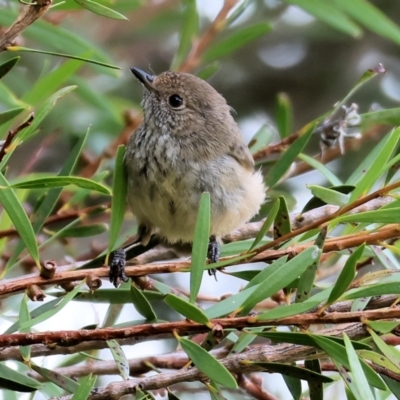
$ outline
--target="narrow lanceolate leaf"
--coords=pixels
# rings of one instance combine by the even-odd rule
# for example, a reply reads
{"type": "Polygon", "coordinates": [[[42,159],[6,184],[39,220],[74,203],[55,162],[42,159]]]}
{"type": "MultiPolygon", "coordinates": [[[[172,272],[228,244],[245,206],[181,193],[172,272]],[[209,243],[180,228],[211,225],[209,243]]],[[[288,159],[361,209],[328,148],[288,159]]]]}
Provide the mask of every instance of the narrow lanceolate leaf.
{"type": "Polygon", "coordinates": [[[359,181],[357,182],[356,187],[352,193],[349,201],[354,201],[362,195],[366,194],[367,192],[378,179],[382,173],[382,171],[385,167],[398,143],[400,138],[400,128],[398,128],[393,131],[382,141],[383,143],[381,150],[376,157],[368,167],[366,171],[359,181]]]}
{"type": "Polygon", "coordinates": [[[396,347],[390,346],[383,341],[373,330],[369,329],[369,332],[376,345],[379,349],[395,367],[399,369],[400,367],[400,352],[396,347]]]}
{"type": "Polygon", "coordinates": [[[196,223],[193,243],[190,276],[190,302],[194,303],[197,297],[200,287],[203,275],[207,254],[210,232],[210,215],[211,211],[210,198],[210,193],[204,192],[201,197],[196,223]]]}
{"type": "Polygon", "coordinates": [[[235,389],[237,388],[237,382],[228,370],[218,361],[204,349],[200,346],[193,342],[189,340],[184,338],[178,337],[179,342],[183,349],[187,354],[197,368],[207,376],[211,379],[220,384],[228,388],[235,389]]]}
{"type": "Polygon", "coordinates": [[[188,319],[208,326],[208,327],[212,328],[212,324],[211,324],[209,319],[203,311],[199,308],[192,304],[177,296],[172,294],[167,294],[164,300],[168,305],[180,314],[184,316],[188,319]]]}
{"type": "Polygon", "coordinates": [[[349,359],[350,369],[352,373],[355,384],[362,399],[367,400],[376,400],[372,392],[365,375],[361,365],[360,360],[353,347],[349,338],[345,332],[343,336],[344,337],[345,345],[348,358],[349,359]]]}
{"type": "Polygon", "coordinates": [[[103,5],[93,1],[89,0],[73,0],[84,8],[94,13],[108,18],[120,20],[127,20],[128,18],[121,14],[103,5]]]}
{"type": "Polygon", "coordinates": [[[346,300],[353,300],[358,298],[378,296],[382,295],[391,294],[400,294],[400,285],[398,281],[394,282],[376,284],[373,284],[368,286],[350,290],[343,295],[342,294],[341,300],[345,301],[346,300]]]}
{"type": "Polygon", "coordinates": [[[381,209],[375,211],[371,211],[342,216],[335,219],[334,218],[334,222],[359,223],[400,223],[400,207],[395,208],[381,209]]]}
{"type": "Polygon", "coordinates": [[[377,124],[400,125],[400,107],[396,107],[398,108],[393,108],[376,111],[363,114],[361,114],[361,121],[362,125],[368,127],[375,124],[377,124]]]}
{"type": "Polygon", "coordinates": [[[317,19],[322,21],[336,29],[353,37],[360,37],[362,33],[361,28],[356,24],[344,13],[330,2],[315,0],[285,0],[286,3],[296,5],[317,18],[317,19]]]}
{"type": "Polygon", "coordinates": [[[176,70],[186,58],[193,42],[197,36],[199,27],[199,18],[196,4],[196,0],[185,0],[181,2],[183,6],[182,20],[182,24],[180,32],[180,37],[179,46],[171,65],[171,70],[176,70]]]}
{"type": "Polygon", "coordinates": [[[316,240],[315,239],[315,244],[321,251],[319,256],[313,263],[309,264],[307,268],[300,276],[299,281],[297,286],[296,303],[307,301],[306,300],[310,297],[317,271],[319,262],[322,252],[324,245],[325,240],[327,233],[327,228],[322,228],[316,240]]]}
{"type": "MultiPolygon", "coordinates": [[[[326,337],[318,335],[312,335],[318,346],[322,349],[331,357],[332,361],[337,362],[341,364],[350,371],[351,368],[346,350],[346,348],[340,345],[326,337]]],[[[386,390],[386,386],[378,374],[368,365],[364,361],[360,360],[363,371],[367,379],[369,384],[381,390],[386,390]]]]}
{"type": "MultiPolygon", "coordinates": [[[[324,389],[322,384],[318,382],[315,382],[311,380],[307,382],[309,388],[309,392],[310,400],[323,400],[324,394],[324,389]]],[[[306,368],[318,374],[321,374],[321,369],[320,362],[317,358],[316,360],[305,360],[304,364],[306,368]]]]}
{"type": "Polygon", "coordinates": [[[5,363],[0,363],[0,385],[2,388],[20,392],[31,392],[37,390],[41,388],[41,384],[37,381],[17,371],[6,366],[5,363]]]}
{"type": "MultiPolygon", "coordinates": [[[[58,200],[62,190],[62,188],[53,188],[48,191],[46,196],[34,213],[32,217],[32,224],[34,232],[38,233],[42,227],[46,219],[52,212],[58,200]]],[[[84,135],[77,142],[69,154],[67,159],[64,163],[58,176],[65,176],[71,174],[76,164],[80,154],[86,142],[89,132],[89,127],[84,135]]],[[[42,120],[52,108],[59,97],[72,90],[69,87],[61,90],[51,97],[39,110],[33,123],[37,123],[38,120],[42,120]]],[[[24,249],[24,243],[20,241],[17,245],[4,270],[4,274],[13,266],[18,257],[24,249]]]]}
{"type": "Polygon", "coordinates": [[[334,190],[316,185],[306,185],[311,191],[314,196],[320,199],[324,202],[328,204],[334,204],[332,205],[342,206],[348,203],[350,196],[334,190]]]}
{"type": "Polygon", "coordinates": [[[137,288],[133,282],[132,282],[130,290],[131,298],[131,300],[135,308],[138,312],[139,313],[148,320],[151,321],[158,319],[150,303],[144,295],[142,291],[137,288]]]}
{"type": "Polygon", "coordinates": [[[238,309],[242,315],[246,315],[255,305],[276,293],[279,290],[287,286],[305,271],[307,267],[320,257],[321,250],[314,246],[312,246],[307,249],[279,268],[258,286],[254,286],[257,288],[243,303],[238,309]]]}
{"type": "Polygon", "coordinates": [[[97,377],[96,376],[92,376],[92,374],[90,374],[80,379],[80,383],[78,389],[75,391],[71,400],[79,400],[88,398],[96,381],[97,377]]]}
{"type": "Polygon", "coordinates": [[[67,376],[58,373],[48,369],[34,365],[32,365],[32,369],[42,376],[47,380],[51,382],[70,393],[74,393],[79,387],[79,384],[75,381],[67,376]]]}
{"type": "Polygon", "coordinates": [[[35,53],[51,55],[61,57],[78,60],[102,66],[108,68],[120,70],[122,69],[120,67],[109,64],[99,61],[83,57],[77,56],[76,56],[69,54],[55,52],[49,51],[45,51],[17,46],[9,46],[8,48],[7,46],[7,51],[17,51],[35,53]]]}
{"type": "Polygon", "coordinates": [[[274,273],[284,265],[287,261],[288,256],[284,256],[274,261],[272,264],[265,266],[265,268],[260,271],[257,275],[253,277],[245,287],[245,289],[259,284],[265,281],[274,273]]]}
{"type": "MultiPolygon", "coordinates": [[[[76,86],[70,86],[59,90],[55,93],[45,102],[37,109],[35,113],[35,117],[31,124],[26,128],[22,130],[16,138],[14,142],[19,142],[24,141],[33,136],[38,130],[43,120],[50,112],[54,107],[57,101],[62,97],[70,92],[76,88],[76,86]]],[[[6,155],[0,163],[0,170],[2,170],[7,163],[15,148],[15,146],[10,149],[6,155]]]]}
{"type": "Polygon", "coordinates": [[[305,131],[300,137],[296,139],[290,147],[285,151],[277,162],[273,166],[269,172],[267,179],[267,186],[271,188],[271,187],[275,186],[288,170],[296,158],[302,151],[308,142],[315,128],[315,124],[311,124],[313,125],[306,126],[305,131]]]}
{"type": "Polygon", "coordinates": [[[336,282],[328,299],[327,305],[329,305],[336,301],[347,289],[350,284],[354,278],[356,273],[356,266],[363,253],[365,248],[365,244],[363,244],[355,250],[348,259],[336,282]]]}
{"type": "Polygon", "coordinates": [[[342,185],[342,181],[328,168],[322,163],[315,159],[314,158],[302,153],[298,155],[298,158],[302,160],[308,164],[323,175],[333,186],[338,186],[342,185]]]}
{"type": "Polygon", "coordinates": [[[35,234],[30,221],[23,207],[15,193],[2,173],[0,172],[0,194],[0,202],[10,218],[18,232],[21,239],[24,243],[29,252],[39,269],[41,268],[40,264],[38,247],[37,246],[35,234]]]}
{"type": "Polygon", "coordinates": [[[274,222],[274,239],[277,239],[291,232],[291,226],[289,213],[286,201],[283,196],[279,196],[279,209],[276,215],[274,222]]]}
{"type": "Polygon", "coordinates": [[[26,109],[26,107],[18,107],[0,113],[0,125],[1,125],[11,120],[16,116],[26,109]]]}
{"type": "Polygon", "coordinates": [[[0,79],[4,77],[17,63],[19,61],[20,57],[19,56],[10,59],[0,65],[0,79]]]}
{"type": "MultiPolygon", "coordinates": [[[[27,302],[28,298],[26,294],[25,294],[22,299],[20,306],[19,319],[19,325],[20,325],[30,320],[31,317],[29,311],[27,302]]],[[[30,354],[31,346],[20,346],[20,351],[22,356],[25,363],[29,362],[30,358],[30,354]]],[[[30,331],[29,329],[23,329],[19,328],[19,332],[22,333],[26,333],[30,331]]]]}
{"type": "Polygon", "coordinates": [[[279,134],[282,139],[288,136],[292,133],[293,113],[292,105],[289,96],[285,93],[279,93],[277,97],[277,103],[276,118],[279,134]]]}
{"type": "Polygon", "coordinates": [[[333,379],[323,375],[319,374],[307,369],[287,364],[278,363],[262,362],[255,362],[250,364],[258,365],[269,372],[273,372],[282,374],[293,377],[299,379],[309,381],[314,381],[322,383],[326,383],[333,382],[333,379]]]}
{"type": "Polygon", "coordinates": [[[14,188],[37,189],[42,188],[63,187],[69,185],[74,185],[81,188],[88,189],[92,191],[96,191],[104,194],[111,195],[111,191],[105,186],[99,183],[92,180],[86,178],[67,176],[54,176],[45,178],[29,179],[21,181],[11,186],[14,188]]]}
{"type": "Polygon", "coordinates": [[[124,157],[126,149],[122,144],[118,147],[115,164],[113,187],[112,190],[113,195],[111,209],[111,216],[109,238],[107,255],[106,260],[106,264],[108,263],[108,259],[110,254],[114,249],[115,244],[117,241],[124,217],[126,205],[127,185],[127,179],[126,170],[124,164],[124,157]]]}
{"type": "Polygon", "coordinates": [[[335,3],[345,12],[357,21],[372,31],[400,45],[400,28],[380,10],[369,1],[363,0],[354,0],[350,1],[346,0],[334,0],[335,3]]]}
{"type": "Polygon", "coordinates": [[[253,155],[255,153],[264,147],[268,146],[271,142],[274,136],[275,131],[273,127],[270,125],[266,124],[261,126],[257,132],[253,136],[248,144],[250,150],[253,155]]]}
{"type": "Polygon", "coordinates": [[[276,199],[273,204],[267,218],[266,219],[263,225],[257,235],[254,241],[248,251],[251,252],[252,249],[255,248],[264,237],[268,231],[274,221],[279,209],[280,205],[280,199],[276,199]]]}
{"type": "Polygon", "coordinates": [[[35,325],[48,319],[56,314],[64,307],[77,295],[85,281],[80,282],[73,290],[65,295],[54,307],[32,319],[21,324],[20,327],[22,329],[28,329],[35,325]]]}
{"type": "Polygon", "coordinates": [[[227,56],[233,52],[241,48],[248,43],[257,39],[266,34],[270,32],[272,28],[271,25],[264,22],[260,22],[251,26],[238,30],[234,32],[227,38],[209,47],[205,52],[203,58],[203,62],[210,62],[223,57],[227,56]]]}
{"type": "Polygon", "coordinates": [[[123,379],[125,380],[129,379],[129,371],[130,373],[129,363],[124,352],[119,344],[116,340],[108,340],[107,343],[110,349],[117,366],[123,379]]]}

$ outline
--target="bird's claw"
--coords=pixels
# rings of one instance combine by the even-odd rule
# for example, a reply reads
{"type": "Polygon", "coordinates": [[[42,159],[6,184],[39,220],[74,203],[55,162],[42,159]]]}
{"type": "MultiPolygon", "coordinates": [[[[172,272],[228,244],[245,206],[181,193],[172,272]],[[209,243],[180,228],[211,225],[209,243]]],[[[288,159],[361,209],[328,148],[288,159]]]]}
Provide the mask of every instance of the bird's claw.
{"type": "Polygon", "coordinates": [[[109,275],[110,282],[117,288],[121,282],[121,281],[126,282],[130,279],[125,275],[126,258],[126,254],[125,249],[121,248],[113,252],[111,256],[109,275]]]}

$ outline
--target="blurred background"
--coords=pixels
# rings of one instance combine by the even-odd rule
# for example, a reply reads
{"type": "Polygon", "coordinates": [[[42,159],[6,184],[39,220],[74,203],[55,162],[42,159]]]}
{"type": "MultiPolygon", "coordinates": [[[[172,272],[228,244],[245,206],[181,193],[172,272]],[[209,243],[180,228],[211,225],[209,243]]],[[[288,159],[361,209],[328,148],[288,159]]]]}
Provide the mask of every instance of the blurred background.
{"type": "MultiPolygon", "coordinates": [[[[68,85],[77,85],[76,90],[62,98],[42,124],[36,137],[17,149],[9,163],[8,178],[13,179],[27,172],[57,173],[77,140],[90,127],[90,133],[80,168],[87,168],[99,156],[99,164],[91,173],[113,169],[115,144],[126,140],[140,117],[141,88],[128,69],[134,66],[157,74],[179,64],[177,53],[180,46],[182,28],[187,22],[187,5],[195,2],[174,0],[104,0],[99,2],[125,15],[129,20],[109,19],[83,9],[72,0],[68,0],[53,7],[42,20],[35,22],[17,41],[16,45],[42,50],[71,54],[103,61],[121,67],[121,71],[54,56],[23,52],[17,67],[0,81],[0,112],[21,105],[30,107],[25,114],[49,97],[55,90],[68,85]],[[69,70],[58,77],[53,74],[63,66],[69,70]],[[48,75],[56,78],[46,82],[48,75]]],[[[279,140],[276,118],[278,95],[285,92],[293,108],[292,133],[332,108],[335,103],[343,98],[366,70],[382,63],[388,72],[365,85],[350,101],[358,104],[360,113],[398,106],[400,99],[400,35],[379,34],[349,18],[349,26],[340,29],[296,6],[302,1],[253,0],[238,3],[245,6],[243,13],[215,37],[213,44],[228,38],[234,33],[260,23],[270,23],[270,31],[230,52],[201,61],[191,72],[202,74],[227,99],[247,141],[264,125],[273,136],[273,141],[279,140]]],[[[312,195],[304,190],[306,184],[327,184],[322,175],[314,171],[286,181],[275,190],[286,194],[292,211],[299,211],[312,195]]],[[[346,178],[379,140],[379,134],[328,165],[339,177],[346,178]]],[[[198,11],[200,36],[204,33],[223,6],[223,0],[199,0],[195,6],[198,11]]],[[[103,318],[107,306],[97,306],[96,312],[88,311],[91,317],[78,316],[81,305],[69,311],[73,321],[63,319],[50,321],[72,329],[103,318]]],[[[234,292],[240,287],[239,281],[223,276],[217,282],[209,281],[201,287],[203,295],[234,292]]],[[[66,264],[68,257],[84,258],[83,239],[77,239],[61,257],[59,247],[48,248],[48,256],[66,264]]],[[[400,2],[391,0],[376,0],[369,2],[396,24],[400,24],[400,2]]],[[[0,31],[12,23],[20,6],[16,0],[0,0],[0,31]]],[[[290,399],[286,386],[277,383],[275,375],[265,377],[267,388],[281,399],[290,399]]],[[[172,286],[187,287],[189,276],[178,274],[162,278],[172,286]]],[[[175,343],[151,343],[151,352],[165,352],[174,348],[175,343]]],[[[306,151],[311,155],[321,151],[317,134],[306,151]]],[[[134,355],[149,355],[149,343],[134,347],[134,355]]],[[[101,204],[109,199],[89,195],[84,205],[101,204]]],[[[2,136],[25,118],[0,126],[2,136]]],[[[15,52],[0,53],[0,63],[16,56],[15,52]]],[[[95,247],[94,242],[106,243],[107,234],[90,241],[91,248],[95,247]]],[[[341,388],[331,389],[331,398],[341,398],[341,388]]],[[[30,194],[28,203],[33,207],[38,195],[37,191],[30,194]]],[[[127,214],[126,227],[133,224],[132,218],[127,214]]],[[[246,398],[238,393],[230,398],[246,398]]],[[[130,305],[129,320],[134,315],[130,305]]]]}

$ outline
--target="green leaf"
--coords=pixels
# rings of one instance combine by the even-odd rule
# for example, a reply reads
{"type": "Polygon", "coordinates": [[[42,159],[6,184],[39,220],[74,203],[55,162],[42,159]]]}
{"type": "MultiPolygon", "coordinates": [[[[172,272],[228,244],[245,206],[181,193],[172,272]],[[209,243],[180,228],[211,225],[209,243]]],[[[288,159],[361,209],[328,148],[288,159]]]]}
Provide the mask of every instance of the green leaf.
{"type": "Polygon", "coordinates": [[[251,139],[249,143],[249,148],[252,153],[253,154],[270,144],[274,136],[274,128],[270,125],[266,124],[261,126],[261,127],[254,135],[251,139]]]}
{"type": "Polygon", "coordinates": [[[369,1],[361,0],[333,0],[341,9],[370,30],[381,36],[391,40],[400,45],[400,28],[380,10],[369,1]]]}
{"type": "Polygon", "coordinates": [[[320,199],[325,203],[340,206],[346,205],[349,201],[350,196],[342,193],[338,191],[326,188],[316,185],[306,185],[311,191],[314,196],[320,199]]]}
{"type": "Polygon", "coordinates": [[[257,365],[265,369],[269,372],[277,373],[293,377],[302,380],[310,381],[313,380],[317,382],[324,383],[334,382],[333,378],[319,374],[307,369],[288,364],[267,362],[252,362],[251,364],[257,365]]]}
{"type": "Polygon", "coordinates": [[[237,389],[237,385],[236,381],[229,371],[218,361],[216,359],[200,346],[193,342],[187,339],[179,337],[179,342],[181,346],[198,369],[211,379],[220,384],[228,388],[233,389],[237,389]]]}
{"type": "Polygon", "coordinates": [[[0,113],[0,125],[1,125],[11,120],[23,111],[27,109],[27,107],[18,107],[0,113]]]}
{"type": "MultiPolygon", "coordinates": [[[[382,367],[397,374],[400,374],[400,369],[393,364],[388,358],[384,356],[379,352],[367,350],[359,350],[357,354],[363,359],[366,359],[373,362],[373,363],[382,367]]],[[[399,360],[398,355],[395,359],[395,363],[399,364],[399,360]]],[[[387,347],[386,343],[385,344],[387,347]]]]}
{"type": "Polygon", "coordinates": [[[49,51],[45,51],[17,46],[9,46],[11,47],[7,47],[7,51],[16,51],[34,53],[44,54],[71,59],[82,61],[93,64],[112,69],[121,70],[121,68],[120,67],[105,63],[104,62],[91,59],[70,54],[61,53],[49,51]]]}
{"type": "Polygon", "coordinates": [[[292,145],[283,153],[280,159],[274,164],[269,172],[267,179],[267,186],[271,188],[276,185],[288,170],[296,158],[302,151],[308,142],[315,128],[315,123],[306,127],[304,133],[294,141],[292,145]]]}
{"type": "Polygon", "coordinates": [[[275,240],[291,232],[291,226],[289,213],[286,201],[283,196],[279,196],[279,209],[277,213],[276,217],[274,221],[274,240],[275,240]]]}
{"type": "MultiPolygon", "coordinates": [[[[40,126],[43,120],[50,112],[54,107],[57,101],[62,97],[70,92],[76,88],[75,86],[70,86],[59,90],[54,94],[42,105],[36,110],[35,117],[31,124],[20,132],[16,139],[18,142],[28,140],[26,139],[31,138],[40,126]]],[[[0,171],[4,168],[7,163],[9,158],[13,154],[14,148],[7,153],[7,154],[0,163],[0,171]]]]}
{"type": "Polygon", "coordinates": [[[37,381],[15,370],[8,367],[2,362],[0,362],[0,387],[11,390],[21,392],[30,392],[41,389],[41,384],[37,381]]]}
{"type": "Polygon", "coordinates": [[[345,332],[343,335],[347,354],[349,361],[350,367],[353,377],[354,381],[359,393],[363,399],[368,400],[375,400],[361,365],[360,360],[353,347],[349,338],[345,332]]]}
{"type": "Polygon", "coordinates": [[[364,297],[370,297],[383,295],[390,294],[400,294],[400,287],[399,282],[391,282],[389,283],[378,283],[370,285],[366,287],[356,288],[358,289],[352,289],[345,293],[340,299],[344,301],[347,300],[351,300],[364,297]]]}
{"type": "Polygon", "coordinates": [[[356,274],[356,269],[357,263],[361,257],[363,253],[365,248],[365,244],[362,244],[351,254],[341,272],[333,287],[330,295],[327,302],[327,306],[335,302],[347,289],[354,278],[356,274]]]}
{"type": "Polygon", "coordinates": [[[293,111],[291,102],[289,96],[285,93],[278,93],[277,100],[277,104],[276,117],[278,130],[281,140],[287,137],[292,133],[293,127],[292,129],[293,119],[293,111]]]}
{"type": "Polygon", "coordinates": [[[31,368],[49,381],[54,383],[54,384],[70,393],[74,393],[78,389],[80,385],[75,381],[67,376],[58,373],[53,371],[46,368],[40,367],[36,365],[32,365],[31,368]]]}
{"type": "Polygon", "coordinates": [[[372,125],[379,124],[400,125],[400,108],[390,108],[392,109],[387,109],[361,114],[361,118],[362,125],[368,127],[372,125]]]}
{"type": "Polygon", "coordinates": [[[283,0],[289,4],[296,5],[317,18],[317,19],[322,21],[334,28],[353,37],[361,37],[362,31],[347,15],[342,12],[330,2],[315,0],[283,0]]]}
{"type": "Polygon", "coordinates": [[[142,291],[137,288],[132,281],[130,289],[131,300],[136,310],[145,318],[150,321],[157,320],[157,316],[154,311],[150,303],[144,295],[142,291]]]}
{"type": "Polygon", "coordinates": [[[201,285],[208,248],[210,232],[210,215],[211,211],[210,200],[210,193],[204,192],[201,197],[197,217],[194,235],[194,239],[193,243],[190,273],[190,302],[194,303],[197,297],[201,285]]]}
{"type": "MultiPolygon", "coordinates": [[[[266,331],[264,332],[255,332],[256,336],[264,337],[272,340],[273,342],[299,344],[297,345],[307,346],[320,347],[318,342],[313,335],[306,333],[295,332],[273,331],[266,331]]],[[[353,343],[354,348],[357,349],[370,350],[370,346],[364,343],[355,341],[353,343]]],[[[333,341],[339,345],[344,346],[344,342],[342,338],[333,337],[329,337],[329,340],[333,341]]]]}
{"type": "Polygon", "coordinates": [[[206,315],[201,309],[179,297],[173,294],[167,294],[164,300],[168,305],[180,314],[184,316],[188,319],[196,322],[202,324],[206,325],[212,329],[212,325],[209,319],[206,315]]]}
{"type": "Polygon", "coordinates": [[[249,43],[270,32],[272,28],[270,24],[263,22],[262,22],[237,30],[234,32],[227,38],[207,48],[203,56],[203,62],[211,62],[222,58],[227,56],[233,52],[241,48],[245,45],[249,43]]]}
{"type": "Polygon", "coordinates": [[[82,226],[72,227],[63,230],[60,236],[63,237],[72,237],[76,238],[91,237],[101,234],[107,231],[108,229],[108,225],[103,223],[97,223],[99,224],[84,225],[82,226]]]}
{"type": "Polygon", "coordinates": [[[113,194],[111,209],[111,217],[110,226],[106,264],[108,264],[108,261],[111,251],[113,251],[121,229],[124,218],[126,206],[127,186],[127,179],[126,170],[124,164],[124,157],[126,150],[125,146],[121,145],[118,148],[116,157],[112,192],[113,194]]]}
{"type": "Polygon", "coordinates": [[[120,374],[124,380],[128,380],[129,379],[130,371],[129,363],[126,356],[118,342],[115,340],[108,340],[107,343],[110,349],[116,364],[120,372],[120,374]]]}
{"type": "Polygon", "coordinates": [[[272,263],[270,265],[266,265],[264,269],[263,269],[254,277],[253,277],[245,287],[245,289],[246,289],[264,282],[274,273],[285,265],[287,261],[287,255],[276,260],[272,263]]]}
{"type": "Polygon", "coordinates": [[[82,286],[86,281],[84,280],[78,284],[72,291],[67,293],[56,305],[47,311],[30,320],[23,323],[20,326],[21,329],[28,329],[35,325],[48,319],[56,314],[70,302],[80,290],[82,286]]]}
{"type": "Polygon", "coordinates": [[[94,13],[108,18],[120,20],[128,20],[128,18],[121,14],[105,6],[93,1],[89,0],[74,0],[77,4],[81,5],[84,8],[94,13]]]}
{"type": "MultiPolygon", "coordinates": [[[[81,61],[75,60],[69,60],[64,62],[57,68],[46,74],[36,81],[33,87],[29,89],[29,91],[25,92],[22,98],[25,102],[35,105],[39,104],[58,89],[66,81],[85,64],[81,61]]],[[[86,54],[90,54],[87,51],[86,54]]]]}
{"type": "Polygon", "coordinates": [[[305,271],[309,265],[315,262],[320,256],[321,251],[315,246],[311,246],[302,252],[275,271],[259,286],[252,286],[257,288],[243,303],[239,308],[242,315],[246,315],[253,307],[261,301],[271,296],[281,289],[288,285],[305,271]]]}
{"type": "Polygon", "coordinates": [[[363,321],[363,323],[369,326],[375,331],[384,334],[392,332],[396,327],[400,325],[400,321],[398,320],[394,320],[396,321],[363,321]]]}
{"type": "MultiPolygon", "coordinates": [[[[15,193],[2,173],[0,171],[0,202],[10,218],[18,232],[21,239],[24,243],[39,270],[41,268],[38,249],[34,230],[30,221],[23,207],[15,193]]],[[[6,271],[6,268],[0,276],[2,277],[6,271]]]]}
{"type": "Polygon", "coordinates": [[[400,207],[395,208],[387,209],[380,209],[373,211],[364,212],[341,216],[334,219],[333,222],[358,223],[400,223],[400,207]]]}
{"type": "Polygon", "coordinates": [[[80,382],[79,387],[74,393],[71,400],[76,400],[87,399],[92,391],[92,390],[97,378],[96,376],[92,376],[92,374],[90,374],[80,379],[80,382]]]}
{"type": "Polygon", "coordinates": [[[274,201],[270,211],[267,218],[266,219],[256,237],[250,247],[248,251],[249,252],[257,246],[264,237],[265,235],[268,231],[275,219],[277,214],[280,207],[281,200],[279,198],[274,201]]]}
{"type": "MultiPolygon", "coordinates": [[[[320,383],[312,381],[308,381],[307,383],[309,388],[309,394],[310,400],[323,400],[324,394],[323,385],[320,383]]],[[[314,360],[305,360],[304,362],[305,368],[306,368],[316,373],[321,374],[321,368],[320,363],[318,359],[314,360]]]]}
{"type": "Polygon", "coordinates": [[[311,295],[311,291],[313,287],[317,272],[318,266],[323,249],[325,240],[327,233],[327,228],[322,228],[318,236],[315,241],[315,245],[321,250],[319,257],[313,263],[309,264],[307,268],[300,276],[299,281],[297,287],[296,301],[297,303],[306,301],[311,295]]]}
{"type": "MultiPolygon", "coordinates": [[[[19,314],[19,325],[20,325],[30,320],[31,318],[28,307],[27,301],[28,297],[25,293],[24,295],[21,302],[19,314]]],[[[32,346],[20,346],[20,351],[23,359],[25,363],[28,363],[30,359],[31,347],[32,346]]],[[[23,329],[19,328],[19,332],[22,333],[27,333],[31,331],[28,329],[23,329]]]]}
{"type": "Polygon", "coordinates": [[[350,198],[350,202],[351,202],[357,199],[361,196],[366,194],[367,192],[378,179],[382,173],[382,170],[390,158],[399,141],[400,135],[400,127],[394,130],[381,141],[382,147],[380,151],[372,161],[368,168],[364,172],[364,174],[358,182],[356,182],[356,187],[352,193],[350,198]]]}
{"type": "MultiPolygon", "coordinates": [[[[344,366],[349,370],[351,370],[351,368],[345,347],[338,344],[327,337],[318,335],[312,335],[318,346],[322,349],[331,357],[332,361],[338,362],[344,366]]],[[[364,373],[367,379],[369,384],[381,390],[386,390],[386,386],[380,377],[375,372],[372,368],[368,366],[365,362],[361,360],[361,365],[364,373]]]]}
{"type": "Polygon", "coordinates": [[[395,347],[387,345],[373,330],[369,329],[369,332],[374,342],[379,349],[396,368],[399,369],[400,367],[400,351],[395,347]]]}
{"type": "Polygon", "coordinates": [[[12,185],[11,187],[16,188],[37,189],[59,187],[63,187],[69,185],[74,185],[81,188],[88,189],[92,191],[96,191],[104,194],[111,195],[111,191],[105,186],[99,183],[89,179],[85,178],[69,176],[58,176],[46,177],[44,178],[28,179],[20,181],[17,183],[12,185]]]}
{"type": "Polygon", "coordinates": [[[216,62],[211,63],[206,66],[195,74],[200,78],[204,80],[207,80],[212,76],[219,70],[221,66],[220,63],[216,61],[216,62]]]}
{"type": "Polygon", "coordinates": [[[341,186],[342,184],[341,180],[328,168],[323,164],[315,159],[314,158],[302,153],[298,154],[298,158],[302,160],[308,164],[323,175],[333,186],[341,186]]]}
{"type": "MultiPolygon", "coordinates": [[[[53,210],[60,196],[62,189],[58,188],[51,188],[44,199],[36,210],[32,218],[32,226],[35,233],[39,232],[47,218],[53,210]]],[[[89,132],[89,128],[85,134],[78,141],[70,153],[59,174],[61,176],[69,175],[73,170],[76,164],[80,154],[85,144],[89,132]]],[[[62,89],[49,99],[38,112],[33,122],[36,123],[44,118],[44,117],[50,110],[59,96],[69,92],[62,89]]],[[[24,249],[24,243],[20,241],[17,245],[4,270],[4,275],[13,266],[18,257],[24,249]]]]}
{"type": "Polygon", "coordinates": [[[20,56],[9,59],[0,65],[0,79],[4,77],[18,62],[20,60],[20,56]]]}
{"type": "Polygon", "coordinates": [[[281,375],[284,380],[288,389],[293,397],[293,400],[301,400],[302,389],[301,382],[300,380],[286,375],[281,375]]]}
{"type": "Polygon", "coordinates": [[[182,26],[180,32],[180,40],[178,49],[175,55],[171,65],[171,70],[176,70],[180,66],[187,56],[193,42],[196,38],[198,34],[199,26],[199,16],[197,11],[196,0],[183,0],[182,3],[183,7],[182,20],[182,26]]]}

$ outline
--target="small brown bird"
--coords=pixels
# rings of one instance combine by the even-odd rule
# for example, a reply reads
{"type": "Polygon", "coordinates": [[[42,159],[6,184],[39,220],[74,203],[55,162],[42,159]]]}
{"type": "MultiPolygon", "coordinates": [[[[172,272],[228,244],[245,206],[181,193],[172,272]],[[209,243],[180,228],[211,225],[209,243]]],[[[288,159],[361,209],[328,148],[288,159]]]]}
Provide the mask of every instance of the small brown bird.
{"type": "Polygon", "coordinates": [[[203,80],[193,75],[185,73],[165,72],[156,77],[136,68],[130,69],[144,87],[144,95],[142,103],[144,120],[129,139],[125,159],[128,181],[128,202],[139,223],[139,238],[143,246],[147,244],[151,236],[156,233],[170,243],[192,243],[200,198],[203,192],[209,192],[211,196],[211,231],[209,257],[214,262],[218,260],[219,252],[216,238],[228,234],[235,228],[251,219],[258,211],[265,198],[265,189],[261,173],[254,170],[254,161],[225,100],[216,90],[203,80]]]}

